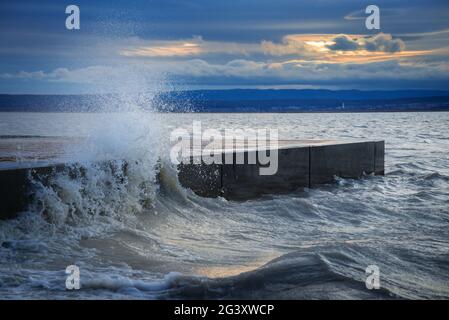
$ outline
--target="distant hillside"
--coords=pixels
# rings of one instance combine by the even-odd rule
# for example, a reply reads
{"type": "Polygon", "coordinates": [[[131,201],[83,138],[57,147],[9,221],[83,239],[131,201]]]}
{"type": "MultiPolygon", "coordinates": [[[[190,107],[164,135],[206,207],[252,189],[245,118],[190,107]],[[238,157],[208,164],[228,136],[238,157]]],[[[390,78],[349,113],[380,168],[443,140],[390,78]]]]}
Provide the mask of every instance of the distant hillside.
{"type": "Polygon", "coordinates": [[[449,111],[449,96],[445,97],[411,98],[383,100],[328,100],[324,99],[308,100],[252,100],[230,101],[198,101],[194,103],[196,111],[205,112],[379,112],[422,111],[449,111]]]}
{"type": "Polygon", "coordinates": [[[369,91],[347,90],[334,91],[330,90],[272,90],[235,89],[231,90],[207,90],[181,91],[160,93],[149,101],[138,95],[127,96],[110,94],[104,95],[0,95],[0,111],[33,112],[99,112],[104,111],[131,110],[136,106],[140,108],[165,112],[186,112],[190,111],[205,112],[345,112],[402,111],[440,111],[449,110],[449,91],[414,91],[410,90],[394,91],[369,91]]]}
{"type": "Polygon", "coordinates": [[[411,98],[434,97],[449,96],[449,91],[425,90],[410,90],[388,91],[371,91],[349,90],[302,89],[301,90],[289,89],[231,89],[227,90],[198,90],[161,93],[160,96],[165,99],[179,99],[183,100],[188,99],[202,101],[233,101],[252,100],[256,101],[263,100],[354,100],[383,100],[390,99],[411,98]]]}

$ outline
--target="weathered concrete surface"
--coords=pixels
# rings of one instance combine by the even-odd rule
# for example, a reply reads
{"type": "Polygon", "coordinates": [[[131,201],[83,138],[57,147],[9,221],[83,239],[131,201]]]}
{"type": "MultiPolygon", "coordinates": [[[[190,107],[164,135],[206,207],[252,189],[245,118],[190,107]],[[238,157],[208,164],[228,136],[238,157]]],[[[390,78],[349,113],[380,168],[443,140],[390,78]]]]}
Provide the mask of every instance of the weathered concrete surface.
{"type": "MultiPolygon", "coordinates": [[[[261,164],[223,164],[222,169],[223,174],[222,177],[221,195],[228,199],[243,200],[256,197],[261,194],[274,193],[283,193],[292,191],[301,186],[307,186],[309,181],[309,174],[308,170],[309,164],[309,155],[308,148],[287,148],[278,150],[278,169],[276,175],[260,175],[259,171],[261,164]]],[[[245,153],[245,159],[247,159],[247,153],[245,153]]],[[[257,151],[250,151],[254,153],[257,151]]]]}
{"type": "MultiPolygon", "coordinates": [[[[243,200],[253,198],[263,194],[285,193],[300,188],[310,188],[318,185],[332,182],[336,176],[347,178],[359,178],[366,174],[384,175],[384,141],[346,141],[346,142],[326,140],[290,141],[284,140],[279,142],[278,151],[278,171],[273,175],[259,175],[260,164],[247,164],[248,154],[256,152],[256,149],[244,152],[235,147],[234,155],[234,164],[215,164],[209,170],[206,164],[199,165],[183,164],[178,167],[180,180],[182,185],[191,189],[200,196],[213,197],[221,196],[233,200],[243,200]],[[236,153],[245,153],[245,164],[235,164],[236,153]]],[[[223,155],[222,163],[226,162],[223,155]]],[[[222,149],[221,152],[231,152],[222,149]]]]}
{"type": "Polygon", "coordinates": [[[373,173],[375,170],[375,157],[374,148],[375,142],[355,142],[357,143],[339,144],[319,146],[314,146],[310,148],[310,186],[313,186],[333,181],[335,176],[346,178],[359,178],[365,173],[373,173]]]}

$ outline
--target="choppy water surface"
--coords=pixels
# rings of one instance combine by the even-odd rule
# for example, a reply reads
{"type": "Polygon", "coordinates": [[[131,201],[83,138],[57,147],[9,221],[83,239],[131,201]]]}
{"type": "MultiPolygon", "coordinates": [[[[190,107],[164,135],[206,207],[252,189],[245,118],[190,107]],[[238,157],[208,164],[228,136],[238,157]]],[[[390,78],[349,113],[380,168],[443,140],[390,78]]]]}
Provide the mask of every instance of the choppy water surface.
{"type": "Polygon", "coordinates": [[[0,298],[153,298],[275,298],[288,299],[311,298],[449,298],[449,113],[305,114],[64,114],[2,113],[0,117],[0,136],[20,135],[87,137],[85,146],[71,150],[71,156],[88,168],[86,175],[74,181],[62,173],[53,179],[50,187],[35,180],[36,202],[15,220],[0,221],[0,298]],[[386,143],[386,176],[369,176],[361,180],[338,179],[335,183],[318,188],[243,202],[201,198],[179,186],[174,170],[167,161],[169,132],[179,126],[190,127],[193,120],[201,120],[204,128],[279,128],[281,138],[317,139],[326,138],[384,139],[386,143]],[[94,164],[98,156],[134,161],[126,177],[94,164]],[[82,289],[75,292],[65,290],[65,267],[73,264],[80,267],[82,289]],[[381,290],[366,290],[365,285],[365,268],[373,264],[379,266],[381,290]],[[157,182],[155,169],[158,159],[162,159],[161,181],[157,182]]]}

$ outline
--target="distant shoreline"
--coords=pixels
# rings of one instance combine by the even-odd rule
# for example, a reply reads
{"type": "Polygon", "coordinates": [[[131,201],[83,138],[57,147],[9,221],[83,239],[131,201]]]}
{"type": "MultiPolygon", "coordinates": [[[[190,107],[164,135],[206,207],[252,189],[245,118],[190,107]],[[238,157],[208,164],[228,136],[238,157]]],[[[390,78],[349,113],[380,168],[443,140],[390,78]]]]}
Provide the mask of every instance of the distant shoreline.
{"type": "MultiPolygon", "coordinates": [[[[345,111],[330,110],[328,111],[217,111],[213,112],[209,111],[158,111],[144,110],[142,111],[150,113],[167,114],[233,114],[231,113],[238,114],[322,114],[337,113],[346,114],[361,113],[359,114],[368,113],[439,113],[449,112],[449,109],[442,109],[440,110],[379,110],[345,111]]],[[[67,111],[69,110],[61,111],[34,111],[12,110],[0,110],[0,113],[75,113],[90,113],[94,114],[115,113],[119,113],[122,111],[113,111],[109,112],[103,111],[67,111]]]]}
{"type": "Polygon", "coordinates": [[[0,94],[0,112],[98,112],[131,111],[136,108],[140,110],[156,111],[166,113],[189,113],[193,112],[202,113],[355,113],[388,112],[438,112],[449,111],[449,91],[415,90],[376,91],[340,90],[339,91],[306,89],[302,90],[271,90],[236,89],[232,90],[206,90],[162,92],[155,94],[140,93],[91,95],[22,95],[0,94]]]}

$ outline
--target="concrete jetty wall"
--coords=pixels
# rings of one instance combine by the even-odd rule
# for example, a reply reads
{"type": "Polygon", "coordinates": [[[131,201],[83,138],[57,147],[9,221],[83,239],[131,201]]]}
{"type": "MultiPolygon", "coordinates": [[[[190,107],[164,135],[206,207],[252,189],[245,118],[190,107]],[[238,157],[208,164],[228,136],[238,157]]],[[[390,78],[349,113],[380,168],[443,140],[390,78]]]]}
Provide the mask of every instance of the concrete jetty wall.
{"type": "MultiPolygon", "coordinates": [[[[216,197],[221,196],[231,200],[246,200],[265,194],[286,193],[299,188],[312,187],[333,181],[335,176],[346,178],[359,178],[364,174],[384,175],[384,141],[339,142],[335,141],[283,141],[278,148],[278,171],[273,175],[260,175],[259,169],[263,166],[259,163],[249,165],[247,160],[257,149],[243,151],[245,158],[245,164],[215,164],[179,164],[178,169],[178,179],[183,186],[192,189],[196,194],[206,197],[216,197]]],[[[69,164],[59,164],[45,165],[33,163],[14,167],[13,163],[6,168],[0,169],[0,219],[5,219],[13,217],[19,212],[24,211],[32,200],[33,192],[31,185],[31,178],[39,176],[40,181],[48,179],[47,184],[55,173],[65,170],[75,179],[84,173],[82,166],[73,166],[69,164]]],[[[108,166],[113,169],[117,165],[117,161],[107,161],[101,164],[108,166]]],[[[125,175],[127,164],[119,161],[119,165],[123,165],[125,175]]],[[[225,152],[221,154],[223,162],[225,163],[225,152]]],[[[237,152],[232,152],[235,161],[237,152]]]]}
{"type": "MultiPolygon", "coordinates": [[[[364,174],[384,175],[384,141],[340,142],[325,142],[285,145],[279,148],[278,169],[274,175],[259,175],[260,164],[216,164],[212,165],[200,164],[182,164],[178,165],[179,173],[179,180],[182,185],[191,189],[198,195],[206,197],[216,197],[221,196],[231,200],[243,200],[253,198],[264,194],[289,192],[299,188],[310,188],[322,184],[332,182],[335,176],[346,178],[359,178],[364,174]]],[[[247,151],[244,158],[248,160],[248,153],[253,151],[247,151]]]]}

